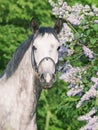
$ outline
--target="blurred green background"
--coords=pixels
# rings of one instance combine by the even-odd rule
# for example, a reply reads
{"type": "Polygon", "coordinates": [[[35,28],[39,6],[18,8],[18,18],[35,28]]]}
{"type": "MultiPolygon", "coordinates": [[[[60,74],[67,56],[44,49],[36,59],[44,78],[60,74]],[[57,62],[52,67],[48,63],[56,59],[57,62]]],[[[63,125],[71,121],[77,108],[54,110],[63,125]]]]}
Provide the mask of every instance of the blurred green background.
{"type": "MultiPolygon", "coordinates": [[[[31,30],[30,32],[29,24],[32,17],[36,19],[41,26],[53,26],[56,19],[52,14],[52,9],[50,5],[47,0],[0,0],[0,72],[1,74],[4,70],[13,53],[18,46],[28,38],[28,36],[32,34],[31,30]]],[[[58,79],[51,90],[43,90],[43,91],[40,98],[37,109],[37,118],[38,130],[77,130],[85,123],[80,123],[77,119],[77,118],[80,113],[83,115],[88,108],[89,107],[85,106],[85,110],[82,113],[82,107],[77,110],[76,109],[76,103],[79,99],[79,97],[67,97],[66,93],[67,91],[66,83],[63,82],[58,79]]],[[[92,5],[93,4],[98,6],[98,0],[70,0],[66,0],[70,6],[77,2],[79,3],[92,5]]],[[[89,103],[90,106],[93,105],[89,103]]],[[[53,1],[57,2],[57,0],[53,1]]]]}

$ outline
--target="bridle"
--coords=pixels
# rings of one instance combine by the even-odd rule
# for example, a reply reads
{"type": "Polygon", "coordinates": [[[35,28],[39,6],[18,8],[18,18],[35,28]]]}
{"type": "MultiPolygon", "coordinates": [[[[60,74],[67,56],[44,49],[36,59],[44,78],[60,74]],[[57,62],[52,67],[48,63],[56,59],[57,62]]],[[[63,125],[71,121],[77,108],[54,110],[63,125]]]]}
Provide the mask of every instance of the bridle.
{"type": "Polygon", "coordinates": [[[56,68],[57,68],[57,64],[55,64],[54,60],[50,57],[46,57],[42,58],[38,65],[37,65],[35,57],[34,50],[35,50],[33,44],[32,45],[31,56],[31,60],[32,66],[37,73],[39,74],[39,68],[43,61],[48,60],[52,61],[53,64],[55,68],[55,72],[55,74],[57,69],[56,68]]]}

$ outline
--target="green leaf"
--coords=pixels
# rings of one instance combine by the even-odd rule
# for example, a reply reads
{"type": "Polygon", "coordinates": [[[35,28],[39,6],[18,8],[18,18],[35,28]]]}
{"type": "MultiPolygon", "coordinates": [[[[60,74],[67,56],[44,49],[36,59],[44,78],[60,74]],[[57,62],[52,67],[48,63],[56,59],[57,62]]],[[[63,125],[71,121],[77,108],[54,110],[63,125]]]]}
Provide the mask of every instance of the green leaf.
{"type": "Polygon", "coordinates": [[[93,28],[97,33],[98,29],[98,24],[93,24],[95,25],[92,25],[93,28]]]}
{"type": "Polygon", "coordinates": [[[91,44],[95,44],[96,43],[96,39],[92,38],[90,38],[90,40],[91,44]]]}
{"type": "Polygon", "coordinates": [[[86,32],[87,37],[90,33],[91,32],[90,29],[86,31],[86,32]]]}

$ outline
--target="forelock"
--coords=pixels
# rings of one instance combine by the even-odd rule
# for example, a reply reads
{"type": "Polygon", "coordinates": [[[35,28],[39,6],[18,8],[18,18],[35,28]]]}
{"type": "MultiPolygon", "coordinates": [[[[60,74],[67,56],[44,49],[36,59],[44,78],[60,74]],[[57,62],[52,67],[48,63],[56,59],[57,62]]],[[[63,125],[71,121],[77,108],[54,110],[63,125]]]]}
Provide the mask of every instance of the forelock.
{"type": "Polygon", "coordinates": [[[54,35],[54,37],[58,40],[57,34],[56,33],[54,29],[50,27],[40,27],[38,31],[35,35],[35,36],[34,40],[37,36],[44,36],[45,34],[45,33],[54,35]]]}

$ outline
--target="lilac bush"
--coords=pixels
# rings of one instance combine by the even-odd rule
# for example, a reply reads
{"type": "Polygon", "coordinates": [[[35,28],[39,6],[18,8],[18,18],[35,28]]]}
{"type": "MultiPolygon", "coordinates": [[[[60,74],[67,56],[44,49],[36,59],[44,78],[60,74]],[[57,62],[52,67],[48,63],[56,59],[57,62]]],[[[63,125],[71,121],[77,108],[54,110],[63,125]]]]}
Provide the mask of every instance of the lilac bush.
{"type": "MultiPolygon", "coordinates": [[[[69,84],[67,87],[68,87],[68,89],[67,96],[71,96],[71,97],[76,95],[80,96],[80,100],[77,103],[76,107],[77,109],[81,107],[85,104],[85,102],[89,101],[93,102],[91,99],[97,98],[98,94],[98,64],[96,64],[98,60],[98,52],[97,54],[98,48],[98,8],[94,5],[90,6],[88,5],[84,5],[76,3],[75,5],[71,6],[69,6],[67,2],[63,2],[63,0],[58,0],[58,3],[56,3],[52,0],[49,0],[50,5],[52,6],[52,10],[53,14],[54,15],[58,18],[62,18],[65,21],[63,25],[63,28],[58,36],[62,46],[60,50],[59,51],[60,55],[59,56],[60,60],[63,61],[63,65],[60,66],[61,70],[61,72],[60,79],[63,80],[69,84]],[[86,74],[88,78],[89,76],[89,80],[90,84],[87,84],[85,80],[85,76],[86,74]],[[78,66],[72,66],[75,62],[78,66]],[[95,73],[92,73],[91,70],[94,70],[95,73]],[[80,64],[77,64],[78,59],[80,64]],[[72,58],[75,57],[74,59],[72,58]]],[[[88,123],[83,127],[79,129],[81,130],[97,130],[98,128],[98,117],[96,113],[98,112],[96,103],[87,114],[84,115],[79,117],[78,120],[85,121],[88,123]]]]}

